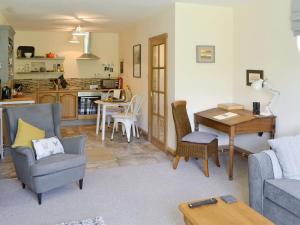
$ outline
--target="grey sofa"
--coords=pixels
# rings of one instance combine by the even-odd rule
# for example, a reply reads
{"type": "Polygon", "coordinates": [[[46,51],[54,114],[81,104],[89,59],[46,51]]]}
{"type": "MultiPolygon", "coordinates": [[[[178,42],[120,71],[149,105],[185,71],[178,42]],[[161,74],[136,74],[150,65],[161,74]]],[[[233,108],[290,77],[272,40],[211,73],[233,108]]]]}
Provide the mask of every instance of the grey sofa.
{"type": "Polygon", "coordinates": [[[13,143],[16,135],[17,129],[18,119],[21,118],[25,121],[37,127],[46,131],[46,137],[56,136],[61,140],[66,154],[58,154],[46,157],[39,160],[35,160],[35,154],[32,148],[22,147],[14,148],[10,149],[13,159],[14,165],[16,170],[17,178],[21,181],[23,188],[27,187],[37,194],[39,205],[42,201],[42,193],[44,193],[55,188],[68,184],[72,182],[79,181],[79,187],[82,188],[85,171],[86,158],[84,152],[84,148],[86,140],[86,136],[79,136],[66,138],[62,138],[60,133],[61,115],[60,104],[38,104],[22,107],[10,107],[5,110],[7,114],[8,121],[9,135],[10,142],[13,143]]]}
{"type": "Polygon", "coordinates": [[[270,158],[267,154],[262,152],[263,153],[256,154],[249,156],[249,196],[250,206],[268,218],[272,221],[277,225],[300,225],[300,180],[280,179],[274,179],[272,163],[270,158]]]}

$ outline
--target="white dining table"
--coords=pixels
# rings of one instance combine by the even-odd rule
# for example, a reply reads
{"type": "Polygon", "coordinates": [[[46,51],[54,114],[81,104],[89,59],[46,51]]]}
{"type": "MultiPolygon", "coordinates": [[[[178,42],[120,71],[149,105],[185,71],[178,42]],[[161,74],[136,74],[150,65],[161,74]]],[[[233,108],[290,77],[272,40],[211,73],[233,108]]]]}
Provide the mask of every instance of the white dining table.
{"type": "Polygon", "coordinates": [[[102,109],[102,125],[101,129],[102,135],[102,141],[106,140],[105,139],[105,129],[106,117],[106,113],[107,107],[114,107],[127,106],[131,103],[129,102],[110,102],[98,100],[95,101],[95,102],[97,105],[97,114],[96,135],[100,134],[99,133],[100,124],[101,112],[101,107],[102,109]]]}

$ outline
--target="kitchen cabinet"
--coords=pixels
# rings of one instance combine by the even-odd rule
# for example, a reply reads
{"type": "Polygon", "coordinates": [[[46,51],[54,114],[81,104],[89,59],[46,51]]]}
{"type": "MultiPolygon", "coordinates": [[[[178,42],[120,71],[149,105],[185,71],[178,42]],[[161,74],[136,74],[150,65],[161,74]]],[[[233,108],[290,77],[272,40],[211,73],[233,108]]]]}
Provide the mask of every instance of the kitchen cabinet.
{"type": "Polygon", "coordinates": [[[44,104],[51,103],[49,104],[59,103],[61,104],[62,118],[64,120],[75,120],[77,119],[78,111],[77,107],[78,105],[78,101],[77,92],[75,91],[65,91],[61,92],[39,92],[38,95],[38,103],[40,104],[44,104]]]}
{"type": "Polygon", "coordinates": [[[77,119],[78,111],[78,106],[77,108],[78,103],[77,92],[66,92],[62,93],[58,93],[59,101],[61,103],[62,107],[62,118],[66,120],[73,120],[77,119]]]}
{"type": "Polygon", "coordinates": [[[56,103],[58,102],[57,95],[57,93],[48,92],[44,92],[42,93],[38,93],[38,103],[41,104],[52,103],[50,104],[56,103]]]}

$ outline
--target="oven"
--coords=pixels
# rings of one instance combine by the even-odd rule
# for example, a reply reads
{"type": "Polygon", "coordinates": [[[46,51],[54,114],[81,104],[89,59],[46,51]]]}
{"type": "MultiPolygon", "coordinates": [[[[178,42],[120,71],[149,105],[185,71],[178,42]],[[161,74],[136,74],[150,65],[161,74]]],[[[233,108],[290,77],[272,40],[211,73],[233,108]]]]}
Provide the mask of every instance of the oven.
{"type": "Polygon", "coordinates": [[[101,100],[101,95],[103,95],[103,93],[101,92],[78,92],[78,115],[88,115],[97,114],[97,104],[94,103],[94,101],[99,100],[101,100]]]}

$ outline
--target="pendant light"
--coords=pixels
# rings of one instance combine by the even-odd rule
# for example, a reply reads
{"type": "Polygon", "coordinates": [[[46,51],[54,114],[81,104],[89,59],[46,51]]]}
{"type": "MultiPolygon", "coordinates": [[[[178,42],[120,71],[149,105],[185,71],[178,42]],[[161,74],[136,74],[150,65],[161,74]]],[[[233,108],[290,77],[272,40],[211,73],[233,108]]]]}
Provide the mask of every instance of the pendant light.
{"type": "Polygon", "coordinates": [[[72,35],[72,37],[69,41],[69,43],[75,44],[79,44],[80,42],[77,36],[72,35]]]}
{"type": "Polygon", "coordinates": [[[75,29],[75,31],[71,34],[74,36],[83,36],[87,33],[85,31],[84,33],[81,29],[80,25],[78,25],[75,29]]]}

